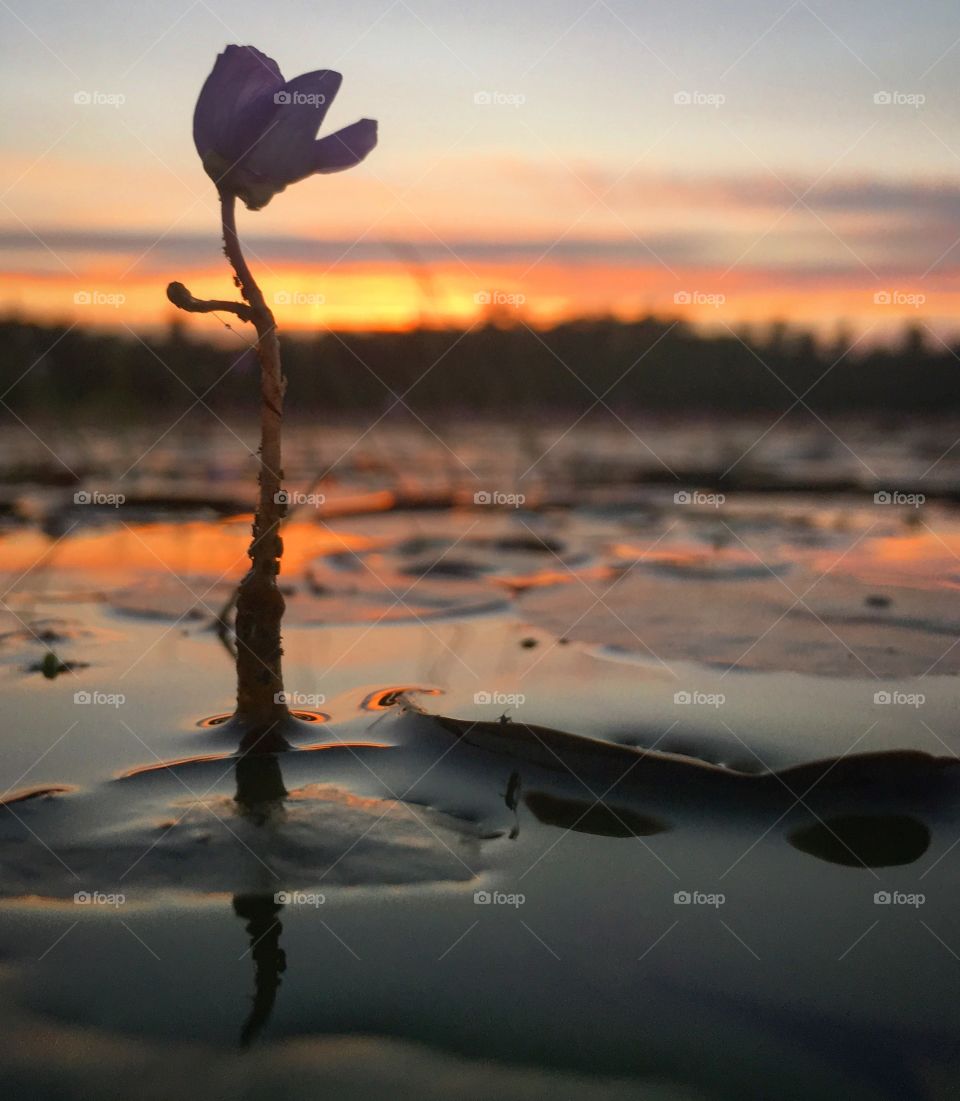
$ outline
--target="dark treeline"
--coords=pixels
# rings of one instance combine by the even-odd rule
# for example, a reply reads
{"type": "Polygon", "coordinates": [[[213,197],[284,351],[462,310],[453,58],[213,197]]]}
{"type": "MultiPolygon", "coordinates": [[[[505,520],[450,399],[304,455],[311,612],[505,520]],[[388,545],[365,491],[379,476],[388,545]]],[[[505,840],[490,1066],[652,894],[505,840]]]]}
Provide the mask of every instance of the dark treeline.
{"type": "MultiPolygon", "coordinates": [[[[853,340],[841,336],[832,344],[819,343],[808,333],[774,325],[761,334],[703,335],[684,325],[650,318],[631,323],[612,320],[578,321],[535,332],[523,326],[489,323],[467,332],[427,329],[398,333],[285,335],[282,342],[290,414],[334,416],[385,410],[399,397],[415,411],[437,410],[511,418],[539,410],[585,410],[600,396],[613,409],[737,413],[785,410],[800,396],[817,412],[885,410],[924,413],[960,410],[960,364],[954,352],[910,329],[895,346],[845,354],[853,340]]],[[[17,415],[121,415],[135,421],[187,407],[195,395],[219,413],[252,409],[257,362],[238,337],[234,345],[202,342],[175,326],[166,335],[143,338],[9,320],[0,322],[0,391],[17,415]]]]}

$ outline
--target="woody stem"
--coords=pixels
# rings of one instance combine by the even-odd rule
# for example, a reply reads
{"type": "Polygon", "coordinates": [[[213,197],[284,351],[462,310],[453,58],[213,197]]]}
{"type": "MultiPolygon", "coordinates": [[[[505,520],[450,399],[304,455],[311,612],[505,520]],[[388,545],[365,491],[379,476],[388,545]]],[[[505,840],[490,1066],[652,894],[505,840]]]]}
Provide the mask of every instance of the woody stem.
{"type": "Polygon", "coordinates": [[[243,255],[236,228],[234,195],[221,193],[221,208],[224,248],[257,333],[257,353],[261,368],[261,431],[259,475],[259,496],[248,554],[252,565],[238,588],[236,620],[237,659],[237,714],[250,745],[258,744],[259,739],[272,740],[279,736],[276,728],[289,714],[283,697],[281,627],[284,601],[277,582],[283,550],[280,528],[286,510],[281,492],[283,471],[281,443],[282,409],[286,380],[283,376],[275,321],[243,255]]]}

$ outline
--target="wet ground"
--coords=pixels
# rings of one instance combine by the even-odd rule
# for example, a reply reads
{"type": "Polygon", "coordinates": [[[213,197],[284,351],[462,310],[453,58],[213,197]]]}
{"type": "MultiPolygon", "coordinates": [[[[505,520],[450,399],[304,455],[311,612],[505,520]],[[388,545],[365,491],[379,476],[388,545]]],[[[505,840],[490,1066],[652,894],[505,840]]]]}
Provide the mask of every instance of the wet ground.
{"type": "Polygon", "coordinates": [[[217,717],[229,713],[235,688],[230,633],[219,628],[246,559],[251,432],[112,436],[79,432],[50,453],[21,436],[3,454],[0,662],[5,704],[0,831],[0,942],[5,990],[0,1082],[35,1096],[312,1096],[321,1085],[343,1096],[669,1098],[955,1097],[957,1086],[960,805],[956,678],[960,663],[960,519],[954,425],[844,425],[822,428],[650,424],[638,436],[563,425],[520,432],[465,426],[367,435],[346,428],[292,431],[287,455],[291,515],[285,535],[285,682],[290,706],[302,714],[286,753],[240,762],[217,717]]]}

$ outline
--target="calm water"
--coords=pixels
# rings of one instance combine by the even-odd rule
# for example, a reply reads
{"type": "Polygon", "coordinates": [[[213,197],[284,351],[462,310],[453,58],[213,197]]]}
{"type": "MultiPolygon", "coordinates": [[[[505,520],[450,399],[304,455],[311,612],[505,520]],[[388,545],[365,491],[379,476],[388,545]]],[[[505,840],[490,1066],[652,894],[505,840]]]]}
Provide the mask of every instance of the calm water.
{"type": "Polygon", "coordinates": [[[292,705],[308,714],[287,754],[239,763],[214,717],[230,711],[234,689],[230,643],[213,626],[244,566],[255,435],[248,429],[104,434],[50,430],[57,458],[26,434],[3,439],[0,647],[5,709],[0,836],[3,1018],[0,1082],[34,1097],[312,1096],[323,1086],[338,1096],[648,1098],[943,1098],[957,1096],[960,804],[956,678],[960,665],[960,473],[955,425],[714,426],[653,424],[641,428],[441,425],[404,429],[296,428],[287,451],[292,514],[285,536],[285,682],[292,705]]]}

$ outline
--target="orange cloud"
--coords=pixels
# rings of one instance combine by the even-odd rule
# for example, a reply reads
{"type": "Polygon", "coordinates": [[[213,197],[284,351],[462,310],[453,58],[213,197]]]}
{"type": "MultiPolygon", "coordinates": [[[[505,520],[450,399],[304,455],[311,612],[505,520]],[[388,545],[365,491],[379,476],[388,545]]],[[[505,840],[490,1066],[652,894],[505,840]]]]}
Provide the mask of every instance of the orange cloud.
{"type": "MultiPolygon", "coordinates": [[[[381,261],[320,265],[284,262],[260,265],[261,284],[281,326],[287,330],[405,329],[419,324],[464,326],[492,316],[501,321],[545,325],[577,317],[607,314],[627,318],[653,313],[709,327],[735,326],[779,319],[822,329],[841,319],[859,327],[876,327],[881,336],[907,322],[925,321],[941,329],[960,313],[960,278],[939,276],[919,291],[916,284],[890,279],[879,286],[868,273],[771,271],[768,267],[746,267],[727,272],[715,267],[687,265],[668,273],[659,264],[633,265],[604,262],[555,262],[548,257],[540,260],[428,264],[421,267],[381,261]]],[[[0,303],[5,311],[53,322],[69,321],[100,327],[139,330],[182,319],[200,334],[216,335],[219,323],[211,316],[186,318],[165,300],[166,282],[181,278],[198,298],[219,298],[231,293],[226,265],[122,273],[130,262],[99,257],[74,275],[23,271],[0,273],[0,303]]]]}
{"type": "MultiPolygon", "coordinates": [[[[692,175],[647,168],[619,174],[615,167],[588,162],[571,164],[477,153],[448,160],[413,180],[398,181],[362,174],[313,181],[262,214],[243,216],[242,233],[252,263],[284,329],[398,329],[423,323],[464,326],[493,313],[540,324],[602,312],[625,317],[654,312],[705,325],[757,323],[780,319],[826,329],[839,320],[887,333],[905,321],[923,319],[945,332],[959,311],[960,277],[951,247],[960,213],[960,190],[950,180],[824,178],[797,204],[813,180],[754,172],[692,175]]],[[[107,201],[102,180],[118,175],[110,166],[51,155],[40,163],[9,156],[1,167],[14,182],[1,235],[7,263],[0,273],[0,310],[41,318],[137,329],[165,324],[175,315],[162,293],[167,282],[181,279],[199,297],[224,297],[231,283],[220,252],[214,195],[194,164],[176,172],[157,162],[125,169],[125,202],[107,201]],[[69,204],[64,201],[64,179],[70,179],[69,204]]],[[[210,317],[187,322],[208,335],[217,330],[210,317]]]]}

